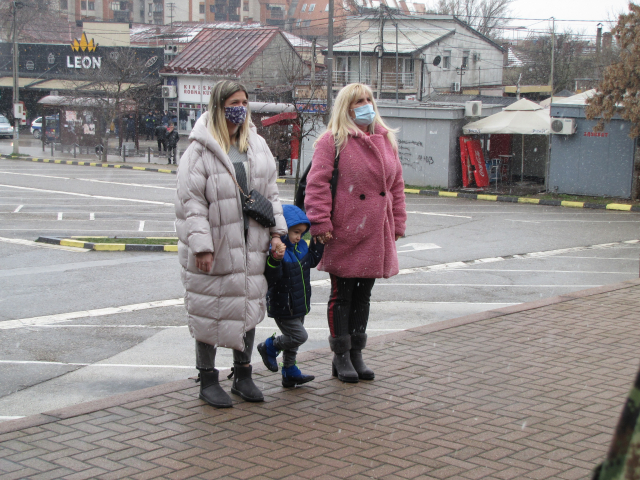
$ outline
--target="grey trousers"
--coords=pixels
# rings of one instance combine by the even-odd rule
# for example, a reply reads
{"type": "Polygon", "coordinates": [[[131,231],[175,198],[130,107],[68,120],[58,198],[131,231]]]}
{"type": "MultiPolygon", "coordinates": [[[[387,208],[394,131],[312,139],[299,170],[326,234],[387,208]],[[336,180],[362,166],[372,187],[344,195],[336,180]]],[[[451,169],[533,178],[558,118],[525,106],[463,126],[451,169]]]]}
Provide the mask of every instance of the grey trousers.
{"type": "MultiPolygon", "coordinates": [[[[200,370],[210,370],[215,368],[216,347],[196,340],[196,368],[200,370]]],[[[238,365],[248,364],[251,362],[251,358],[255,335],[255,329],[246,332],[244,338],[245,350],[243,351],[233,350],[233,356],[234,364],[240,364],[238,365]]]]}
{"type": "Polygon", "coordinates": [[[283,367],[290,367],[296,364],[296,358],[298,347],[306,342],[308,335],[304,326],[304,316],[292,319],[282,319],[274,318],[275,322],[282,333],[282,335],[275,337],[273,344],[276,349],[283,351],[283,367]]]}

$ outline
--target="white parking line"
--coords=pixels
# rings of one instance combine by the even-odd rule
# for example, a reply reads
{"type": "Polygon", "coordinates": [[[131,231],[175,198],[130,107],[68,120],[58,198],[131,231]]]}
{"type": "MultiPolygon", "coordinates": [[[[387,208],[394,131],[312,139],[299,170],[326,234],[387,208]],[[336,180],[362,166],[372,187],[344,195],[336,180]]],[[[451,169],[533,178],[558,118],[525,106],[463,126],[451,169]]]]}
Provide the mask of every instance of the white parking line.
{"type": "Polygon", "coordinates": [[[145,221],[141,221],[140,220],[139,225],[138,231],[142,232],[143,230],[144,232],[145,221]]]}
{"type": "Polygon", "coordinates": [[[95,213],[93,212],[91,212],[89,216],[89,219],[92,221],[96,220],[95,219],[95,213]]]}
{"type": "Polygon", "coordinates": [[[36,317],[12,320],[0,321],[0,330],[20,328],[27,326],[32,326],[49,325],[72,320],[76,318],[95,317],[120,313],[126,313],[136,311],[168,306],[181,305],[184,303],[183,297],[178,299],[166,300],[121,306],[90,310],[36,317]]]}
{"type": "Polygon", "coordinates": [[[440,213],[425,212],[415,211],[408,211],[405,213],[411,214],[415,214],[426,215],[435,216],[452,217],[461,218],[472,219],[472,217],[470,216],[457,215],[440,213]]]}
{"type": "Polygon", "coordinates": [[[19,205],[13,212],[13,213],[17,213],[21,211],[20,210],[25,206],[23,205],[19,205]]]}
{"type": "Polygon", "coordinates": [[[70,192],[51,190],[17,186],[1,184],[0,183],[0,187],[11,188],[23,190],[37,191],[50,193],[54,193],[63,195],[67,195],[85,197],[103,199],[141,203],[160,205],[172,206],[173,208],[174,203],[161,202],[157,201],[146,200],[125,198],[106,196],[84,194],[80,193],[70,192]]]}
{"type": "Polygon", "coordinates": [[[63,212],[58,212],[57,219],[58,221],[59,219],[59,221],[63,219],[63,212]]]}
{"type": "Polygon", "coordinates": [[[47,361],[31,361],[27,360],[23,361],[19,360],[0,360],[0,364],[26,364],[49,365],[75,366],[86,367],[100,367],[123,368],[149,368],[172,369],[191,369],[195,370],[195,366],[164,365],[145,365],[123,364],[93,363],[94,364],[84,363],[49,362],[47,361]]]}

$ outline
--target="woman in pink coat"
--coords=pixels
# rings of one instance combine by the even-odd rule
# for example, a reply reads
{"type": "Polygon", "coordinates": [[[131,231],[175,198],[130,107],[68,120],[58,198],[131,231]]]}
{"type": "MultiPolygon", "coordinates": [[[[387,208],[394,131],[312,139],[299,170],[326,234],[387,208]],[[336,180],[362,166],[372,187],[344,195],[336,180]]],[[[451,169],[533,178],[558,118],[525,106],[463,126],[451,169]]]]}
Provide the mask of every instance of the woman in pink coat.
{"type": "Polygon", "coordinates": [[[316,142],[311,169],[308,175],[305,201],[306,213],[311,222],[310,234],[326,245],[323,258],[318,268],[329,273],[331,280],[331,294],[328,306],[329,342],[333,352],[332,373],[344,382],[356,382],[360,379],[372,380],[375,373],[364,364],[361,351],[366,345],[366,329],[369,315],[371,291],[376,278],[389,278],[399,272],[395,242],[405,234],[406,214],[403,176],[394,130],[386,126],[379,114],[370,88],[362,84],[349,84],[339,92],[326,131],[316,142]],[[336,149],[339,153],[339,175],[334,199],[330,188],[336,149]]]}

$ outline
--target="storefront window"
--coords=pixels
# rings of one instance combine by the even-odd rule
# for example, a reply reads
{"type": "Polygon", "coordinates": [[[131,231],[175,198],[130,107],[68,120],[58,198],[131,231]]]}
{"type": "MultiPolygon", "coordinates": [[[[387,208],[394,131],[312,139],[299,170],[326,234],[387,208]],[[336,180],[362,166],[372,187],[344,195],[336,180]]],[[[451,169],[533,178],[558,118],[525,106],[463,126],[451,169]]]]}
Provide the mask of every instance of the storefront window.
{"type": "MultiPolygon", "coordinates": [[[[179,133],[188,133],[192,130],[195,123],[200,117],[203,110],[200,104],[180,103],[179,106],[179,118],[178,123],[179,133]]],[[[206,111],[206,105],[204,109],[206,111]]]]}

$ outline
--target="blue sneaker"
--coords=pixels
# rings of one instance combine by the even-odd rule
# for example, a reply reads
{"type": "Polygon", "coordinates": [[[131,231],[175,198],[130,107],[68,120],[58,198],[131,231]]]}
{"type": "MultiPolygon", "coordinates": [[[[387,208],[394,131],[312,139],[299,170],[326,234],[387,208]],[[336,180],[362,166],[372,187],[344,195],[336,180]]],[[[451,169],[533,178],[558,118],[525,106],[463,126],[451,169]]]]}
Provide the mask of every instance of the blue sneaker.
{"type": "Polygon", "coordinates": [[[298,367],[295,365],[288,367],[282,367],[282,383],[283,387],[288,388],[293,387],[307,383],[315,379],[314,375],[306,375],[302,374],[298,367]]]}
{"type": "Polygon", "coordinates": [[[268,338],[257,346],[257,349],[261,356],[264,364],[270,371],[274,372],[278,371],[277,357],[280,352],[274,347],[273,342],[275,335],[268,338]]]}

